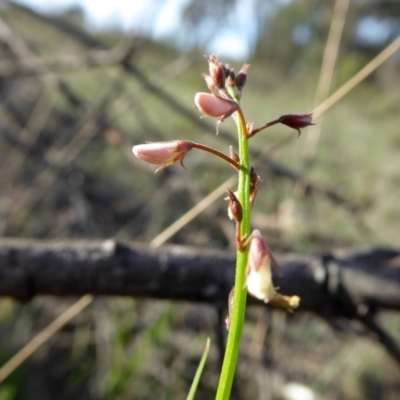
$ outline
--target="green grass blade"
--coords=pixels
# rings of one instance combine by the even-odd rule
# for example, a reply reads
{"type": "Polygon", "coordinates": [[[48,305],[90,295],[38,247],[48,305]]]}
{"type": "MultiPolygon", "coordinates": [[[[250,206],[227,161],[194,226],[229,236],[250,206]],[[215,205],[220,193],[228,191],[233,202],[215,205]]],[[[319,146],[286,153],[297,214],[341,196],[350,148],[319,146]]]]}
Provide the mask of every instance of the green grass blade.
{"type": "Polygon", "coordinates": [[[186,400],[193,400],[200,380],[203,370],[208,354],[210,346],[210,340],[208,337],[206,344],[203,354],[198,367],[194,378],[188,395],[186,400]]]}

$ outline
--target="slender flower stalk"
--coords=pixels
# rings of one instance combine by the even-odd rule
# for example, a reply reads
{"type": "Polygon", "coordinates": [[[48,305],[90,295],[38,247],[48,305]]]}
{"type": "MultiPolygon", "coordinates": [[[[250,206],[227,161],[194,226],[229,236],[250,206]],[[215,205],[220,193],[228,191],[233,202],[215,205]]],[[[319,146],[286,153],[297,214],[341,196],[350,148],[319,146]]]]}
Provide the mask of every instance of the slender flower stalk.
{"type": "MultiPolygon", "coordinates": [[[[245,312],[247,297],[247,292],[245,287],[247,258],[248,248],[242,251],[238,248],[236,260],[235,285],[231,311],[229,317],[229,331],[224,358],[223,364],[216,396],[216,400],[229,400],[238,358],[244,322],[245,312]]],[[[251,209],[250,196],[250,164],[249,149],[247,137],[247,128],[244,116],[242,111],[239,107],[237,122],[239,150],[239,158],[241,162],[241,167],[239,171],[238,194],[238,199],[242,206],[241,237],[245,238],[250,236],[250,213],[251,209]]]]}
{"type": "Polygon", "coordinates": [[[248,141],[256,134],[265,129],[276,124],[281,123],[297,130],[300,137],[300,129],[312,124],[312,114],[286,114],[253,130],[253,123],[247,122],[239,103],[247,79],[249,64],[244,64],[238,74],[227,65],[222,65],[217,56],[209,56],[208,60],[209,64],[209,74],[202,74],[211,93],[196,93],[194,100],[196,106],[204,115],[217,118],[217,134],[220,123],[232,115],[237,127],[238,141],[238,154],[230,146],[230,156],[226,155],[215,149],[199,143],[183,140],[144,144],[133,147],[133,153],[139,158],[147,162],[160,165],[157,171],[179,161],[182,166],[184,157],[193,148],[211,153],[232,165],[238,171],[238,190],[234,193],[228,189],[229,215],[236,225],[235,241],[237,250],[236,261],[235,284],[229,295],[226,326],[229,331],[222,369],[216,395],[216,400],[229,400],[238,358],[245,316],[245,311],[248,292],[255,297],[276,307],[280,307],[290,312],[299,305],[300,298],[296,296],[286,296],[279,294],[273,284],[271,267],[277,266],[273,255],[262,239],[261,233],[256,230],[251,235],[250,215],[262,180],[250,162],[249,147],[248,141]]]}

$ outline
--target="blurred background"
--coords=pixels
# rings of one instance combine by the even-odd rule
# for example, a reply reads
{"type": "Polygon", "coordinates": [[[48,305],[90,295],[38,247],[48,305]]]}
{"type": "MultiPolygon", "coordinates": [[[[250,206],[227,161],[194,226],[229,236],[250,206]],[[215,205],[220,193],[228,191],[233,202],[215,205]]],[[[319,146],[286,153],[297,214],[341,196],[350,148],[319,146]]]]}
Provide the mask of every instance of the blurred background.
{"type": "MultiPolygon", "coordinates": [[[[400,5],[399,1],[233,0],[158,0],[143,2],[52,1],[29,0],[0,3],[0,230],[2,237],[47,239],[102,238],[149,242],[231,176],[232,169],[204,152],[191,152],[185,160],[186,171],[177,164],[154,175],[155,167],[132,158],[131,146],[148,141],[187,139],[218,148],[226,154],[237,139],[233,120],[225,120],[217,137],[213,119],[201,119],[192,104],[195,92],[208,90],[200,74],[208,69],[204,55],[217,54],[238,71],[244,62],[252,64],[241,102],[246,118],[258,126],[283,114],[310,112],[348,81],[400,36],[400,5]]],[[[257,171],[263,180],[253,212],[253,227],[261,230],[273,251],[306,253],[327,251],[342,247],[385,245],[400,246],[400,54],[397,47],[316,121],[318,125],[303,130],[301,137],[287,127],[275,125],[250,141],[257,171]]],[[[218,332],[221,317],[214,306],[119,298],[98,298],[0,385],[0,400],[23,399],[185,399],[207,337],[211,336],[212,346],[197,398],[213,399],[219,375],[218,332]]],[[[290,317],[279,310],[249,307],[234,399],[283,399],[290,383],[297,382],[312,390],[315,399],[400,399],[400,369],[380,346],[347,321],[340,329],[330,321],[300,312],[290,317]]],[[[37,298],[24,305],[8,299],[0,299],[0,366],[77,299],[37,298]]],[[[169,243],[234,250],[234,226],[226,217],[226,204],[222,197],[170,239],[169,243]]],[[[400,341],[398,316],[388,312],[380,314],[380,322],[400,341]]]]}

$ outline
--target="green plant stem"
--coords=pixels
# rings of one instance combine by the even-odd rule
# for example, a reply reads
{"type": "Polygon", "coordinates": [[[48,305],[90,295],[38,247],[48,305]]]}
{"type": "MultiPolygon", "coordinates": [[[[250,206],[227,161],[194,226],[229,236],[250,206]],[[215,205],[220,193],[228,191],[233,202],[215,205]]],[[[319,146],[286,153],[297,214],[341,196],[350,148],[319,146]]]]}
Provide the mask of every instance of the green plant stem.
{"type": "MultiPolygon", "coordinates": [[[[216,400],[229,400],[238,357],[239,353],[245,314],[247,291],[245,287],[247,257],[248,249],[244,252],[237,251],[236,271],[235,276],[234,296],[230,327],[227,342],[221,374],[216,396],[216,400]]],[[[238,140],[239,146],[239,155],[241,167],[239,171],[238,198],[242,206],[243,212],[243,218],[241,226],[241,236],[250,237],[250,212],[251,208],[250,201],[250,165],[248,141],[246,137],[247,130],[244,117],[241,108],[237,113],[238,140]]]]}

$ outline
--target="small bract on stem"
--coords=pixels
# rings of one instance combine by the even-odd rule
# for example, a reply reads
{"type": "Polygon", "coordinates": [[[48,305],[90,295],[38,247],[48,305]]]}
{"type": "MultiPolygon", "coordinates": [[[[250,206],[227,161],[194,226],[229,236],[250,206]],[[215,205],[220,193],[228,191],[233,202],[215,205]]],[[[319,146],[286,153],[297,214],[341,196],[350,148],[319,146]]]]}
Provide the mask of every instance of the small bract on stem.
{"type": "Polygon", "coordinates": [[[230,66],[221,63],[216,55],[208,57],[209,73],[203,75],[210,93],[200,92],[195,94],[194,101],[196,108],[206,116],[217,118],[216,129],[218,134],[219,125],[226,119],[232,116],[237,127],[238,139],[238,153],[231,146],[229,156],[211,147],[185,140],[177,140],[155,143],[142,144],[133,147],[133,154],[146,162],[159,165],[157,171],[179,161],[183,168],[184,157],[193,148],[210,153],[229,163],[238,172],[238,189],[235,193],[228,188],[228,214],[235,223],[236,266],[234,287],[229,294],[228,306],[229,310],[225,325],[229,331],[224,359],[216,396],[218,400],[229,400],[238,357],[245,314],[247,292],[266,303],[292,312],[299,304],[300,300],[298,296],[286,296],[279,294],[274,286],[272,268],[279,269],[271,251],[265,243],[260,230],[255,230],[251,234],[251,210],[254,205],[262,181],[255,168],[250,162],[250,155],[248,141],[258,133],[276,124],[283,124],[298,131],[299,136],[302,128],[312,125],[312,114],[285,114],[257,128],[253,129],[253,122],[247,121],[240,105],[240,101],[248,78],[250,64],[244,64],[237,74],[230,66]]]}
{"type": "Polygon", "coordinates": [[[229,189],[227,189],[228,196],[229,202],[228,214],[231,219],[236,221],[236,235],[235,233],[236,248],[243,253],[246,249],[246,237],[241,237],[241,223],[243,219],[243,209],[238,199],[235,194],[229,189]]]}

